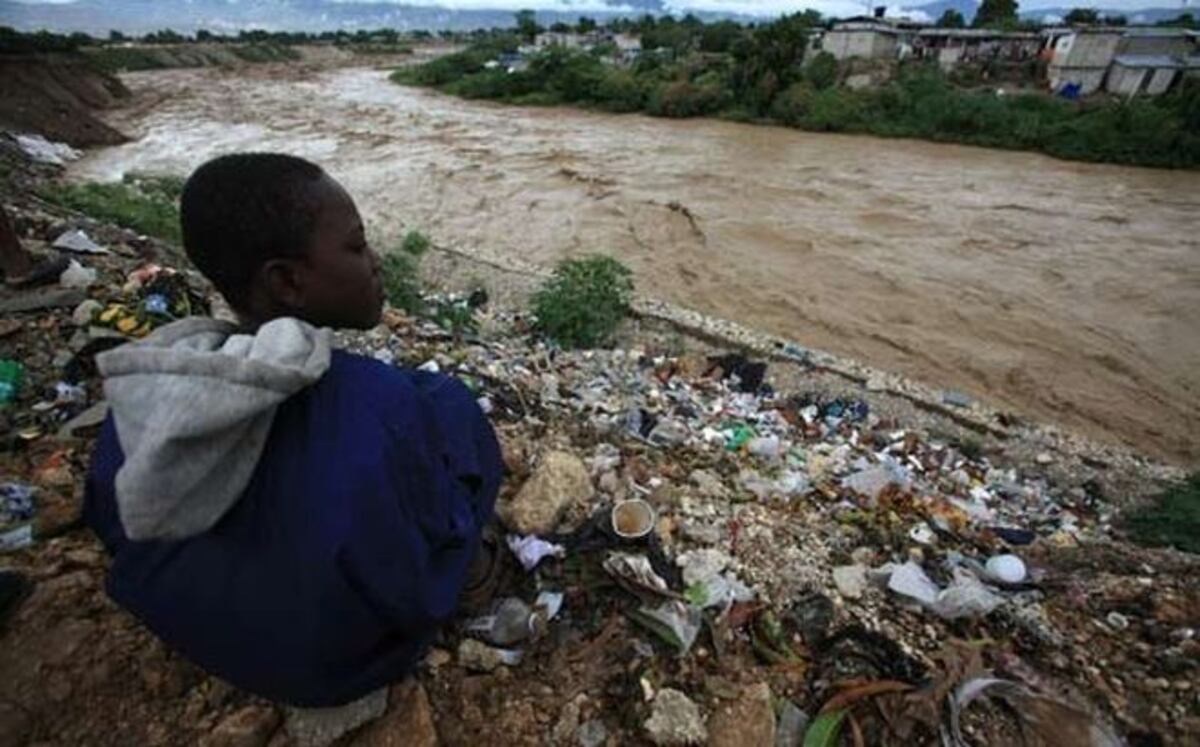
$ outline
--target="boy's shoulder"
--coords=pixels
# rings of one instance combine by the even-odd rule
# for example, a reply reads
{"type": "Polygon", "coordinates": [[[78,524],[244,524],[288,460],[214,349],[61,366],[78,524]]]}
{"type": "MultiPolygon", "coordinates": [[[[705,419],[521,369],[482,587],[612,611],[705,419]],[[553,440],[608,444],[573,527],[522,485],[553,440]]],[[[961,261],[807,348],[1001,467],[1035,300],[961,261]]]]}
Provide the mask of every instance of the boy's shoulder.
{"type": "Polygon", "coordinates": [[[363,355],[335,350],[332,355],[329,369],[315,387],[319,389],[336,389],[341,396],[347,396],[382,410],[393,406],[410,404],[414,397],[431,397],[435,399],[469,397],[473,403],[474,398],[464,383],[449,375],[397,367],[363,355]]]}

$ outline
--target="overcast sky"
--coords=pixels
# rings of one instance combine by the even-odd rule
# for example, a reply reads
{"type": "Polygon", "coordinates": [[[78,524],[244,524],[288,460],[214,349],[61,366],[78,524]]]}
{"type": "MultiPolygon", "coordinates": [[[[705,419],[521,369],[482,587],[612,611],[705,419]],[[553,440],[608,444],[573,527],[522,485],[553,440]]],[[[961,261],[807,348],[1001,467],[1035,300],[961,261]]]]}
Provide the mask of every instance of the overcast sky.
{"type": "MultiPolygon", "coordinates": [[[[827,15],[844,16],[860,13],[871,3],[845,0],[665,0],[667,7],[674,12],[682,13],[688,10],[726,12],[762,16],[774,16],[784,13],[813,8],[827,15]]],[[[590,12],[600,9],[612,10],[620,12],[620,8],[607,5],[600,0],[408,0],[407,4],[440,6],[449,8],[506,10],[519,7],[568,12],[590,12]]],[[[1021,0],[1020,9],[1027,10],[1049,7],[1072,7],[1076,5],[1122,10],[1133,10],[1149,7],[1178,7],[1185,10],[1185,3],[1180,0],[1098,0],[1075,2],[1068,0],[1021,0]]],[[[930,0],[908,0],[898,3],[894,1],[889,5],[914,6],[923,4],[930,0]]],[[[331,2],[393,2],[396,0],[327,0],[331,2]]],[[[75,0],[17,0],[24,3],[44,2],[67,3],[75,0]]],[[[240,0],[227,0],[234,4],[240,0]]]]}

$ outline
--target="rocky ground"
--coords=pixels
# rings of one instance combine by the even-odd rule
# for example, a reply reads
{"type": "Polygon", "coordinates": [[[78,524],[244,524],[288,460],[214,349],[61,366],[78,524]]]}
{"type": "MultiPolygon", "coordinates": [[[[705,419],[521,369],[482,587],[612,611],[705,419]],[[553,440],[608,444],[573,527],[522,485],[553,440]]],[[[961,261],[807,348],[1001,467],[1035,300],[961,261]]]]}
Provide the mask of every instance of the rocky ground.
{"type": "Polygon", "coordinates": [[[343,336],[343,345],[397,365],[433,367],[459,375],[477,391],[500,433],[509,471],[498,514],[515,537],[537,536],[561,548],[528,571],[516,569],[500,594],[530,603],[550,592],[534,638],[503,643],[450,624],[414,678],[344,713],[312,714],[261,701],[208,676],[165,648],[103,593],[107,557],[77,518],[102,393],[90,358],[184,308],[202,314],[221,305],[170,246],[42,204],[25,189],[54,170],[20,163],[9,147],[10,178],[4,200],[24,246],[40,259],[66,257],[97,274],[68,289],[57,276],[36,288],[0,289],[0,358],[22,362],[25,380],[0,415],[0,476],[9,524],[0,528],[0,567],[20,571],[33,585],[0,632],[0,744],[640,744],[786,745],[807,744],[1190,744],[1200,732],[1200,591],[1196,556],[1129,545],[1113,522],[1117,510],[1162,488],[1178,471],[840,362],[644,301],[613,349],[570,352],[550,348],[533,336],[521,309],[534,277],[435,252],[424,271],[448,289],[483,276],[491,300],[475,313],[479,330],[458,336],[392,312],[372,333],[343,336]],[[648,536],[628,540],[613,532],[612,506],[642,500],[654,513],[648,536]],[[51,246],[72,229],[81,229],[107,254],[83,254],[51,246]],[[32,509],[21,513],[13,496],[32,488],[32,509]]]}

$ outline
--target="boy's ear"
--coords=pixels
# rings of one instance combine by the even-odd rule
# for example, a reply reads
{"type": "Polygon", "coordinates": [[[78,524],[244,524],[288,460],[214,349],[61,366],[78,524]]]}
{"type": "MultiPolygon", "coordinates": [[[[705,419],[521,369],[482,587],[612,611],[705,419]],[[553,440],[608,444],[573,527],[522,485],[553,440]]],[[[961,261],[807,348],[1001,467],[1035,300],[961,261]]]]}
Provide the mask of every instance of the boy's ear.
{"type": "Polygon", "coordinates": [[[259,268],[259,278],[269,300],[274,304],[285,309],[294,310],[304,308],[304,291],[299,271],[292,259],[276,258],[266,262],[259,268]]]}

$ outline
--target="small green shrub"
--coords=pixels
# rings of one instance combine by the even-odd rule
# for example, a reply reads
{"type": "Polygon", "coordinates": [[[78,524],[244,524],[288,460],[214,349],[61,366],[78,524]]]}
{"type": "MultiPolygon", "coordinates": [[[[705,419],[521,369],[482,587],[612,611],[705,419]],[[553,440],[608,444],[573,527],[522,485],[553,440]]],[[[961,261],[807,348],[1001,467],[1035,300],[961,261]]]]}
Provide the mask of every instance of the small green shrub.
{"type": "Polygon", "coordinates": [[[602,255],[579,259],[567,260],[560,263],[553,274],[533,297],[533,309],[538,329],[563,346],[577,348],[593,347],[607,343],[629,310],[634,287],[631,271],[614,259],[602,255]]]}
{"type": "Polygon", "coordinates": [[[111,222],[132,230],[177,244],[181,244],[181,229],[179,219],[178,197],[182,182],[176,178],[129,175],[121,183],[51,184],[38,189],[39,196],[51,202],[86,214],[96,219],[111,222]]]}
{"type": "Polygon", "coordinates": [[[1184,482],[1177,485],[1158,497],[1154,504],[1132,512],[1125,517],[1124,524],[1133,539],[1140,544],[1151,546],[1172,546],[1187,552],[1200,553],[1200,471],[1192,475],[1184,482]]]}
{"type": "Polygon", "coordinates": [[[414,257],[420,257],[431,247],[432,243],[426,235],[418,230],[410,230],[405,236],[402,242],[401,247],[402,251],[414,257]]]}
{"type": "Polygon", "coordinates": [[[804,77],[814,88],[821,90],[829,88],[836,82],[838,69],[837,60],[832,54],[826,51],[822,51],[818,54],[805,66],[804,77]]]}
{"type": "Polygon", "coordinates": [[[431,247],[431,241],[419,230],[410,230],[404,237],[398,250],[386,253],[381,260],[384,290],[390,304],[412,316],[423,314],[426,309],[419,276],[419,258],[431,247]]]}

